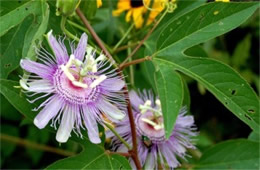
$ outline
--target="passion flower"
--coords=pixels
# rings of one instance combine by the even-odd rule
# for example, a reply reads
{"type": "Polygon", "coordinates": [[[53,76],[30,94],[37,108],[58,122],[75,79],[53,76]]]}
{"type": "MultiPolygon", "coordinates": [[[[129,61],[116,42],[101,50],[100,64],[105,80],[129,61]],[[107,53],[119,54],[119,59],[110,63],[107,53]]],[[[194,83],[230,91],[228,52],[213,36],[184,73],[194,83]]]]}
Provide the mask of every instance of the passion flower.
{"type": "MultiPolygon", "coordinates": [[[[144,169],[157,169],[169,167],[174,168],[181,164],[177,160],[178,157],[184,159],[185,159],[186,152],[187,148],[196,148],[192,143],[192,137],[196,135],[194,124],[194,118],[190,115],[186,115],[186,111],[185,107],[181,109],[176,121],[173,131],[169,139],[165,139],[165,134],[160,100],[155,98],[151,92],[144,91],[144,92],[138,94],[132,90],[129,94],[134,114],[135,119],[135,123],[137,131],[138,151],[138,155],[141,163],[144,169]]],[[[124,119],[124,120],[115,124],[115,129],[119,134],[121,136],[130,144],[132,143],[131,134],[130,123],[128,119],[124,119]]],[[[121,142],[111,131],[107,131],[106,136],[111,139],[111,149],[114,151],[123,152],[127,152],[127,148],[121,142]]],[[[136,168],[134,164],[130,157],[130,161],[133,168],[136,168]]]]}
{"type": "Polygon", "coordinates": [[[72,130],[82,137],[81,129],[87,129],[89,139],[94,143],[100,143],[98,127],[98,122],[102,124],[102,117],[110,118],[112,122],[120,120],[124,117],[125,113],[121,110],[125,105],[122,89],[125,84],[114,70],[110,68],[112,63],[102,54],[95,59],[95,53],[93,49],[87,46],[87,35],[83,33],[76,49],[71,44],[71,55],[69,56],[66,48],[62,40],[57,41],[50,31],[47,35],[48,42],[55,56],[43,49],[37,51],[39,63],[26,59],[21,60],[21,67],[31,74],[28,80],[20,79],[20,84],[27,92],[30,96],[37,95],[40,96],[30,101],[32,103],[42,98],[46,99],[34,110],[42,109],[34,119],[34,124],[41,129],[45,127],[52,118],[52,126],[56,129],[57,122],[60,124],[56,135],[56,140],[62,143],[67,141],[70,136],[72,130]]]}

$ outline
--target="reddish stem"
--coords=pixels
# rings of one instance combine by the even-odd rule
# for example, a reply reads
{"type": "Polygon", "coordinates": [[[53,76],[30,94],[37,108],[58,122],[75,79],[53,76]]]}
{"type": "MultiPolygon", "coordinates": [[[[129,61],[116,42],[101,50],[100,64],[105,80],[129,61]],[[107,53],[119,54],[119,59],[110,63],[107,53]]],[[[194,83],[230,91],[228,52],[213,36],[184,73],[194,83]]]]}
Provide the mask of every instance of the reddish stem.
{"type": "MultiPolygon", "coordinates": [[[[137,138],[135,124],[131,106],[129,98],[128,89],[126,84],[123,89],[124,89],[124,94],[126,98],[128,114],[130,123],[132,138],[133,147],[132,150],[129,150],[129,154],[130,154],[138,170],[141,169],[142,169],[140,162],[138,158],[137,149],[137,138]]],[[[95,32],[94,30],[89,23],[84,15],[78,7],[76,10],[77,15],[79,16],[83,23],[100,47],[108,57],[113,63],[116,63],[112,56],[111,55],[108,51],[103,44],[101,40],[95,32]]],[[[118,68],[117,70],[118,74],[123,78],[124,77],[122,73],[118,68]]]]}
{"type": "Polygon", "coordinates": [[[132,52],[128,57],[127,55],[127,57],[120,65],[121,68],[123,64],[124,65],[128,60],[129,59],[132,57],[133,57],[133,56],[137,51],[144,43],[150,36],[154,30],[158,25],[160,21],[161,20],[157,21],[156,22],[153,26],[152,28],[141,41],[138,45],[132,52]]]}
{"type": "Polygon", "coordinates": [[[130,62],[126,63],[122,65],[121,64],[119,69],[122,70],[127,67],[131,65],[133,65],[141,63],[145,61],[151,60],[153,59],[149,56],[139,59],[134,60],[130,62]]]}
{"type": "Polygon", "coordinates": [[[131,157],[131,154],[123,152],[114,152],[107,150],[106,151],[107,153],[111,155],[116,154],[117,154],[127,157],[131,157]]]}

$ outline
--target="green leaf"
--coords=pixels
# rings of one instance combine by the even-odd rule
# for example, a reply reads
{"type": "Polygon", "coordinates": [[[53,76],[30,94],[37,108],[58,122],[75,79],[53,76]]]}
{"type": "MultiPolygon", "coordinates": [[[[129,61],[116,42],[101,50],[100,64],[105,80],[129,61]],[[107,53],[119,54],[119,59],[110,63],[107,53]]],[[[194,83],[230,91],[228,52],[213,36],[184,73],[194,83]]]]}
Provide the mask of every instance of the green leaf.
{"type": "Polygon", "coordinates": [[[184,53],[185,54],[189,56],[198,57],[203,57],[208,58],[208,55],[207,54],[201,46],[197,45],[195,46],[194,46],[186,50],[184,53]]]}
{"type": "Polygon", "coordinates": [[[187,75],[196,80],[200,83],[212,93],[215,95],[218,100],[222,103],[232,112],[240,119],[248,125],[254,130],[259,131],[259,102],[258,98],[253,90],[248,83],[231,68],[223,63],[211,59],[205,58],[192,57],[182,56],[159,56],[153,59],[154,63],[157,65],[161,65],[161,67],[167,67],[171,66],[175,69],[182,72],[187,75]]]}
{"type": "Polygon", "coordinates": [[[80,3],[80,7],[83,12],[87,18],[88,19],[90,20],[91,19],[94,17],[97,11],[97,0],[93,0],[89,1],[88,0],[84,0],[80,3]]]}
{"type": "Polygon", "coordinates": [[[172,133],[176,119],[182,106],[183,98],[184,94],[183,89],[183,85],[182,80],[179,74],[175,72],[173,68],[163,65],[158,64],[156,67],[159,67],[156,69],[158,69],[155,73],[155,81],[158,94],[161,102],[164,121],[164,125],[166,138],[169,138],[172,133]]]}
{"type": "MultiPolygon", "coordinates": [[[[42,41],[43,35],[47,28],[49,16],[49,8],[48,4],[44,1],[30,1],[24,4],[22,2],[21,5],[10,9],[12,11],[5,10],[4,15],[0,17],[0,29],[1,43],[2,54],[1,61],[1,71],[0,78],[7,78],[8,74],[19,66],[19,62],[22,57],[25,58],[25,57],[36,61],[35,49],[34,48],[42,41]]],[[[8,1],[4,1],[0,4],[7,8],[8,10],[10,5],[8,1]]]]}
{"type": "MultiPolygon", "coordinates": [[[[26,137],[29,141],[32,141],[36,143],[45,144],[47,143],[50,135],[49,135],[50,133],[46,130],[40,130],[34,126],[29,126],[28,129],[28,133],[26,137]]],[[[29,148],[28,149],[27,147],[26,152],[30,157],[34,165],[37,165],[41,158],[42,158],[43,154],[43,152],[41,151],[29,148]]]]}
{"type": "Polygon", "coordinates": [[[187,82],[183,79],[182,78],[183,86],[183,91],[184,93],[182,106],[183,106],[187,107],[188,113],[190,110],[190,94],[187,82]]]}
{"type": "Polygon", "coordinates": [[[148,61],[141,63],[141,69],[143,74],[146,79],[150,84],[154,91],[156,91],[154,76],[155,70],[153,63],[151,61],[148,61]]]}
{"type": "Polygon", "coordinates": [[[15,150],[16,146],[16,144],[9,141],[6,141],[4,140],[6,136],[15,136],[15,137],[19,136],[19,129],[16,127],[11,125],[5,124],[1,124],[1,137],[2,135],[1,140],[1,156],[5,157],[5,158],[10,156],[15,150]]]}
{"type": "Polygon", "coordinates": [[[159,35],[156,46],[156,54],[162,55],[175,53],[177,54],[182,52],[186,49],[193,46],[206,41],[213,38],[225,33],[233,29],[243,23],[247,19],[251,16],[258,7],[258,3],[221,3],[217,2],[215,3],[208,3],[199,7],[194,10],[172,20],[165,25],[162,30],[158,35],[159,35]]]}
{"type": "Polygon", "coordinates": [[[21,115],[5,98],[4,96],[0,94],[0,98],[1,112],[1,116],[2,120],[3,118],[7,120],[16,121],[21,121],[22,116],[21,115]]]}
{"type": "Polygon", "coordinates": [[[157,29],[164,25],[164,24],[169,22],[180,16],[185,14],[186,13],[191,11],[205,3],[206,3],[206,0],[195,0],[191,1],[176,1],[177,3],[177,7],[174,11],[174,12],[166,14],[166,15],[160,23],[158,27],[157,28],[157,29]]]}
{"type": "Polygon", "coordinates": [[[17,68],[19,66],[19,62],[22,56],[22,51],[24,44],[20,42],[24,42],[25,36],[25,31],[26,33],[28,27],[30,27],[30,23],[32,22],[33,18],[32,16],[28,16],[22,23],[8,31],[5,35],[0,38],[1,44],[0,43],[1,50],[0,67],[0,78],[7,78],[10,72],[17,68]]]}
{"type": "Polygon", "coordinates": [[[248,139],[253,141],[260,142],[260,134],[253,131],[252,131],[248,137],[248,139]]]}
{"type": "Polygon", "coordinates": [[[14,88],[14,86],[18,86],[19,84],[18,82],[9,80],[0,79],[0,93],[15,107],[18,111],[31,120],[33,120],[33,119],[36,114],[36,112],[33,112],[32,109],[36,107],[36,105],[32,103],[32,104],[29,103],[24,96],[20,89],[14,88]]]}
{"type": "Polygon", "coordinates": [[[92,143],[88,141],[83,141],[85,142],[79,142],[82,144],[83,150],[82,152],[75,156],[63,159],[64,160],[59,160],[56,162],[48,166],[46,169],[131,169],[131,168],[127,160],[123,157],[119,155],[110,155],[100,146],[92,143]]]}
{"type": "Polygon", "coordinates": [[[246,63],[246,61],[250,55],[251,40],[251,36],[249,33],[237,46],[234,51],[231,62],[233,67],[237,69],[239,69],[239,67],[245,65],[246,63]]]}
{"type": "Polygon", "coordinates": [[[243,139],[239,139],[235,140],[232,140],[223,142],[216,145],[208,150],[204,153],[199,161],[195,166],[194,169],[258,169],[259,167],[259,142],[255,142],[243,139]]]}

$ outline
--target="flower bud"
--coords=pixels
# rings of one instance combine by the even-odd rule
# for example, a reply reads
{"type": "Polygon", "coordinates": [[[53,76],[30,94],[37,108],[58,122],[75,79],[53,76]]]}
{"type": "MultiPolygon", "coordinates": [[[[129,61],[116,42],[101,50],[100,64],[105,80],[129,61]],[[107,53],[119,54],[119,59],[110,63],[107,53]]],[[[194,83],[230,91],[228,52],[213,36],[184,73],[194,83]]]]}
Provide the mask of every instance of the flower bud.
{"type": "Polygon", "coordinates": [[[68,16],[72,15],[80,3],[81,0],[57,0],[56,3],[56,15],[57,15],[60,16],[58,15],[68,16]]]}

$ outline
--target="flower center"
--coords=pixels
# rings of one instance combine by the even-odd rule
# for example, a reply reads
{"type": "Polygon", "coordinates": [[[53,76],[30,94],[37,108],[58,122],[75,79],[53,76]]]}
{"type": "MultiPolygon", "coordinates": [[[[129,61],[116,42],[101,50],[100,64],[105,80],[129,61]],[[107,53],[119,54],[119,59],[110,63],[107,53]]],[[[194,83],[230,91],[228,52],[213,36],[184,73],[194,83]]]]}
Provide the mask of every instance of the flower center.
{"type": "Polygon", "coordinates": [[[57,91],[64,99],[72,103],[79,104],[83,104],[95,101],[98,96],[100,92],[99,84],[107,78],[104,74],[99,76],[95,74],[97,71],[97,65],[98,61],[102,61],[105,57],[102,55],[95,60],[91,54],[91,51],[88,51],[86,58],[84,63],[76,58],[72,53],[69,60],[65,65],[60,65],[56,72],[54,76],[54,84],[57,91]]]}
{"type": "Polygon", "coordinates": [[[143,0],[130,0],[130,3],[131,7],[136,8],[142,6],[143,6],[143,0]]]}
{"type": "Polygon", "coordinates": [[[145,141],[147,142],[147,141],[151,140],[151,142],[158,143],[164,140],[165,139],[164,136],[165,135],[164,128],[163,119],[161,109],[161,105],[159,100],[156,100],[156,107],[152,107],[151,105],[151,101],[149,100],[148,100],[143,104],[145,105],[140,105],[139,108],[141,112],[141,114],[139,114],[136,120],[137,128],[139,135],[145,137],[145,139],[150,139],[145,141]]]}

